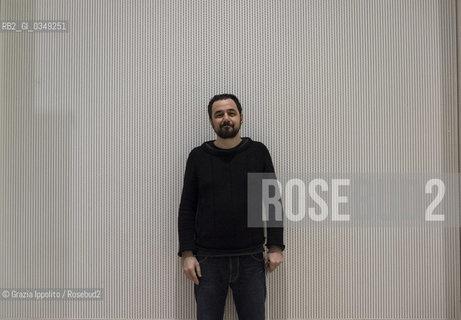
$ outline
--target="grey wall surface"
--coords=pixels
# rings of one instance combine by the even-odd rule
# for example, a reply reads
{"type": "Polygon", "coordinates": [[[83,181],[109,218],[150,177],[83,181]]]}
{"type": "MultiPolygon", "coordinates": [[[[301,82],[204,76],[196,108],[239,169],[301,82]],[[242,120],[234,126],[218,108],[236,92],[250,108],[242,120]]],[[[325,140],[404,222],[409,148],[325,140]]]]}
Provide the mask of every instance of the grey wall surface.
{"type": "MultiPolygon", "coordinates": [[[[0,20],[68,20],[68,33],[0,34],[0,161],[0,288],[104,288],[104,301],[0,301],[0,318],[81,318],[194,319],[195,309],[192,283],[184,278],[177,252],[177,214],[185,164],[190,149],[215,137],[207,119],[206,104],[214,93],[233,92],[241,99],[244,116],[243,135],[265,143],[271,152],[277,173],[388,173],[459,172],[459,158],[456,0],[246,1],[242,0],[162,1],[113,1],[1,0],[0,20]]],[[[393,318],[452,319],[460,315],[460,245],[458,228],[318,228],[287,228],[285,263],[268,278],[267,319],[393,318]]],[[[237,319],[230,294],[225,319],[237,319]]]]}

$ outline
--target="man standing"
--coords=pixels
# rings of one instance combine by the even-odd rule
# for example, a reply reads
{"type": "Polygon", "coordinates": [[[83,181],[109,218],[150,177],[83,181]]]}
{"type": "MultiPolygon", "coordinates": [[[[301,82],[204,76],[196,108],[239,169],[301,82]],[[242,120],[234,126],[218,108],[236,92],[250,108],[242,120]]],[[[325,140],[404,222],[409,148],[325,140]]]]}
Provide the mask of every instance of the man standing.
{"type": "Polygon", "coordinates": [[[266,292],[265,271],[273,272],[283,261],[282,252],[284,248],[282,228],[267,228],[267,242],[262,228],[248,228],[247,223],[247,173],[274,172],[272,161],[268,150],[262,143],[254,141],[249,138],[241,138],[239,131],[243,120],[242,109],[237,97],[231,94],[221,94],[213,97],[208,104],[209,121],[217,135],[216,140],[206,142],[191,151],[187,161],[178,219],[179,239],[179,254],[182,258],[183,270],[187,278],[194,282],[194,291],[197,304],[197,316],[199,320],[217,320],[223,317],[228,287],[231,287],[238,315],[240,320],[256,320],[265,318],[265,302],[266,292]],[[264,243],[269,250],[264,256],[264,243]]]}

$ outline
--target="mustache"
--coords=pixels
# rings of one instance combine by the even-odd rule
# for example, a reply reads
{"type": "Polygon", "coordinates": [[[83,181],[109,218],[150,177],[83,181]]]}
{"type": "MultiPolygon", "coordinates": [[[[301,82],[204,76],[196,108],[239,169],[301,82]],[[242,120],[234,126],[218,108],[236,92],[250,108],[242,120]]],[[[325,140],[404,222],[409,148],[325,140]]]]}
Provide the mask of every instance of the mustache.
{"type": "Polygon", "coordinates": [[[233,127],[234,127],[233,123],[229,122],[225,122],[219,126],[221,127],[219,128],[222,128],[227,125],[233,127]]]}

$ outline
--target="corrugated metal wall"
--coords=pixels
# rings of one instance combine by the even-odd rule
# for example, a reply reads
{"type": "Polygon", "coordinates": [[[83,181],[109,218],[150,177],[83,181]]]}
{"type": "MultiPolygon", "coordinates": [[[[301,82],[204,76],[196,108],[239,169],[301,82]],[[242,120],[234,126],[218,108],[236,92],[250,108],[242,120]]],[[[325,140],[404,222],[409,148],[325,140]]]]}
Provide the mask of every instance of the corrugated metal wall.
{"type": "MultiPolygon", "coordinates": [[[[457,91],[456,0],[249,1],[237,0],[167,1],[0,1],[0,19],[68,19],[70,32],[61,34],[0,34],[1,169],[0,176],[0,288],[104,288],[104,300],[87,302],[26,302],[0,301],[0,318],[116,318],[183,319],[194,318],[195,310],[192,285],[182,274],[177,251],[176,221],[186,156],[193,147],[214,137],[207,120],[206,103],[215,93],[232,92],[241,98],[244,114],[243,135],[264,142],[272,153],[276,171],[293,173],[326,172],[392,173],[405,172],[455,172],[459,170],[457,91]]],[[[455,228],[293,228],[286,231],[286,263],[268,278],[267,314],[270,319],[394,318],[448,319],[459,315],[460,297],[459,231],[455,228]]],[[[225,319],[237,319],[229,296],[225,319]]]]}

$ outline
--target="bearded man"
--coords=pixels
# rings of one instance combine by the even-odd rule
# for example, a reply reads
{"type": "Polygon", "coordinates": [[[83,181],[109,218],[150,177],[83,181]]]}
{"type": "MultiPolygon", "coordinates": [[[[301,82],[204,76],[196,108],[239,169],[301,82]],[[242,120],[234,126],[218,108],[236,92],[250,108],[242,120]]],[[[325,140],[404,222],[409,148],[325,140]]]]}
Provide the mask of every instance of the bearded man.
{"type": "Polygon", "coordinates": [[[216,140],[206,142],[191,151],[187,160],[178,219],[179,251],[185,276],[194,283],[194,292],[197,305],[197,319],[202,320],[208,319],[218,320],[223,318],[228,287],[231,288],[238,315],[240,320],[252,320],[265,319],[266,279],[266,271],[273,272],[283,261],[282,252],[284,248],[282,227],[267,228],[267,240],[263,228],[249,228],[247,221],[247,196],[248,186],[247,179],[249,173],[275,173],[270,154],[265,145],[246,137],[240,137],[240,129],[243,122],[242,108],[236,96],[231,94],[221,94],[215,96],[209,101],[208,108],[209,121],[216,134],[216,140]]]}

